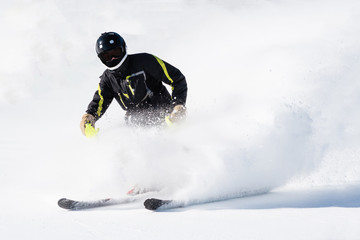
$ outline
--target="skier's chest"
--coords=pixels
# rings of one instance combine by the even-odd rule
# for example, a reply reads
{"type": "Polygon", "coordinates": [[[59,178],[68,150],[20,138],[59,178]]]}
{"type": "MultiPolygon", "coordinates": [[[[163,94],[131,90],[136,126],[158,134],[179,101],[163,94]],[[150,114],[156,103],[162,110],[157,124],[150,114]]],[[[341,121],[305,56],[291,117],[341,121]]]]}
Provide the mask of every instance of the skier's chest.
{"type": "Polygon", "coordinates": [[[151,92],[147,84],[147,74],[143,71],[138,71],[130,74],[126,76],[118,76],[114,75],[110,76],[110,81],[115,97],[124,105],[134,104],[138,104],[144,100],[151,92]]]}

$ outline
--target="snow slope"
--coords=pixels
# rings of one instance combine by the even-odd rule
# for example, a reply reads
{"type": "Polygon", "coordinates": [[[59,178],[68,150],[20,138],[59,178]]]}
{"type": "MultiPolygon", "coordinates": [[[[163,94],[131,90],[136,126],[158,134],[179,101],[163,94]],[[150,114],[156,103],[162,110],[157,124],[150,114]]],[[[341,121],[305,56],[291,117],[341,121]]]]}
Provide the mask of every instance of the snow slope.
{"type": "Polygon", "coordinates": [[[0,235],[2,239],[266,239],[358,239],[360,216],[360,114],[357,107],[360,102],[359,62],[360,4],[354,0],[339,1],[235,0],[212,1],[208,0],[94,1],[19,0],[0,3],[0,20],[2,55],[0,73],[0,104],[2,131],[0,138],[0,185],[2,212],[0,216],[0,235]],[[133,129],[125,126],[122,111],[114,102],[105,115],[97,124],[101,132],[96,139],[86,139],[81,135],[78,124],[97,86],[98,79],[104,68],[95,55],[94,47],[97,37],[103,31],[117,31],[126,39],[129,53],[149,52],[178,67],[187,77],[189,87],[188,100],[188,120],[175,129],[133,129]],[[58,208],[56,203],[59,198],[91,199],[121,196],[135,184],[163,189],[160,196],[188,201],[197,200],[201,202],[226,196],[240,196],[245,192],[264,193],[255,196],[193,206],[156,213],[144,209],[141,202],[89,211],[69,212],[58,208]]]}

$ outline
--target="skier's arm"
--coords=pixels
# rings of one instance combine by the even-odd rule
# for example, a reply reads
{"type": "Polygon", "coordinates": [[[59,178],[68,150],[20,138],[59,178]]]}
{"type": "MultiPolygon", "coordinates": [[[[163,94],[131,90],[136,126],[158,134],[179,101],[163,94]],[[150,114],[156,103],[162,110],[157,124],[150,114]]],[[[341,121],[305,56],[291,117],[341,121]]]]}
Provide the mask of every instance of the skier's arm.
{"type": "Polygon", "coordinates": [[[102,79],[98,85],[98,89],[95,93],[92,100],[88,106],[87,112],[85,113],[90,114],[95,117],[95,121],[97,121],[106,111],[113,99],[113,95],[111,91],[107,86],[104,80],[102,79]]]}
{"type": "Polygon", "coordinates": [[[80,122],[80,128],[83,134],[89,137],[88,135],[96,135],[97,131],[96,129],[95,131],[95,123],[105,112],[109,106],[112,101],[113,97],[110,90],[106,85],[104,80],[103,77],[98,86],[98,90],[95,93],[92,100],[88,106],[88,108],[86,112],[87,113],[82,116],[81,124],[80,122]],[[89,125],[91,126],[86,126],[89,125]]]}
{"type": "Polygon", "coordinates": [[[172,90],[172,103],[174,106],[181,105],[185,106],[186,102],[187,94],[187,83],[184,75],[180,72],[181,71],[168,63],[155,56],[150,56],[152,57],[150,61],[148,66],[150,74],[155,78],[171,86],[172,90]]]}

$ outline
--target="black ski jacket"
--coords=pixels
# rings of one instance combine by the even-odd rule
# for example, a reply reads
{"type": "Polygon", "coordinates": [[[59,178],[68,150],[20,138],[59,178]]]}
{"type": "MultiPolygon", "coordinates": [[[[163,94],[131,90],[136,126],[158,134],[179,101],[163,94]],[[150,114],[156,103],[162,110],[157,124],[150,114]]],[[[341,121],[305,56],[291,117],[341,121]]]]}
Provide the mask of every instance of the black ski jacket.
{"type": "Polygon", "coordinates": [[[98,120],[105,112],[114,98],[115,98],[122,108],[129,113],[152,109],[170,109],[177,104],[181,104],[185,105],[187,94],[187,84],[184,75],[176,68],[157,57],[153,55],[145,53],[127,55],[123,64],[118,68],[114,70],[106,69],[100,78],[100,82],[92,100],[88,106],[87,113],[92,114],[98,120]],[[170,95],[163,83],[170,85],[172,89],[172,94],[170,95]]]}

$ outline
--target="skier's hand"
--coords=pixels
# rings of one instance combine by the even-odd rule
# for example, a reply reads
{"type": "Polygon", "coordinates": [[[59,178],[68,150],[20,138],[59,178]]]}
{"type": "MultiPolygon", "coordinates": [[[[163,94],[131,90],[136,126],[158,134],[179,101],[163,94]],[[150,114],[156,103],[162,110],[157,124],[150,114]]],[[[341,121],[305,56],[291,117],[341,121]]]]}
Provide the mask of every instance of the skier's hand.
{"type": "Polygon", "coordinates": [[[186,113],[186,107],[183,105],[179,104],[174,107],[172,112],[171,113],[166,119],[166,123],[169,125],[171,125],[171,124],[179,121],[185,117],[186,113]]]}
{"type": "Polygon", "coordinates": [[[81,123],[80,124],[80,128],[82,132],[86,137],[87,135],[85,129],[86,129],[86,125],[89,124],[94,128],[95,128],[95,117],[93,115],[89,114],[84,114],[82,117],[81,123]]]}

